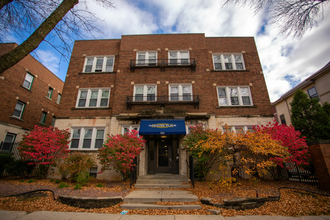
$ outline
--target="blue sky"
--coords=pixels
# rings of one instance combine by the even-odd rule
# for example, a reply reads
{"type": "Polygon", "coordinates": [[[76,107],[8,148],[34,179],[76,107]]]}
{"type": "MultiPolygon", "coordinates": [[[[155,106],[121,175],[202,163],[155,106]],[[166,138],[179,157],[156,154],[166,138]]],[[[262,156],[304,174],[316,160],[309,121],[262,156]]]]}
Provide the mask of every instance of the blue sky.
{"type": "MultiPolygon", "coordinates": [[[[255,15],[248,7],[229,7],[221,8],[220,1],[216,0],[147,0],[112,0],[116,8],[107,9],[97,5],[92,0],[86,0],[86,4],[80,3],[76,7],[90,10],[96,14],[101,20],[95,24],[99,29],[103,30],[104,34],[96,34],[97,39],[108,39],[119,38],[123,35],[134,34],[184,33],[203,33],[207,36],[254,36],[258,50],[271,101],[276,101],[280,96],[302,80],[314,73],[330,61],[330,7],[326,8],[323,21],[319,22],[317,27],[306,33],[299,39],[285,38],[279,34],[276,24],[269,24],[267,13],[261,12],[255,15]]],[[[46,43],[42,43],[35,52],[42,63],[64,81],[69,63],[62,59],[59,53],[46,43]]],[[[8,39],[12,42],[21,43],[22,39],[12,36],[8,39]]]]}

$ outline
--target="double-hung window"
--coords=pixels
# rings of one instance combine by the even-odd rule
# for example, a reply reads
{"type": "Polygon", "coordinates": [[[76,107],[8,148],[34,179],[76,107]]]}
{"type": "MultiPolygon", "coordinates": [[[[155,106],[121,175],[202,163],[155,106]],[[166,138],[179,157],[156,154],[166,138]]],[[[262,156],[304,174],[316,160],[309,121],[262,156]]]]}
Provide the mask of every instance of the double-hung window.
{"type": "Polygon", "coordinates": [[[70,149],[78,149],[82,150],[97,149],[101,148],[103,145],[105,130],[104,128],[103,128],[84,127],[86,128],[72,128],[71,144],[70,149]]]}
{"type": "Polygon", "coordinates": [[[283,114],[281,115],[280,116],[280,120],[282,125],[286,125],[286,122],[284,114],[283,114]]]}
{"type": "Polygon", "coordinates": [[[61,94],[59,92],[58,94],[56,103],[59,104],[60,104],[61,96],[61,94]]]}
{"type": "Polygon", "coordinates": [[[313,87],[307,90],[307,91],[310,98],[311,99],[315,99],[319,100],[319,97],[315,87],[313,87]]]}
{"type": "Polygon", "coordinates": [[[244,70],[245,68],[245,67],[242,54],[213,54],[213,60],[214,70],[244,70]]]}
{"type": "Polygon", "coordinates": [[[122,134],[125,134],[133,130],[138,131],[139,131],[139,125],[126,125],[122,126],[122,134]]]}
{"type": "Polygon", "coordinates": [[[18,118],[22,118],[22,115],[25,107],[25,103],[21,102],[22,101],[17,101],[13,115],[13,116],[18,118]]]}
{"type": "Polygon", "coordinates": [[[114,62],[115,57],[113,56],[99,56],[95,57],[86,57],[84,68],[83,72],[113,72],[114,62]]]}
{"type": "Polygon", "coordinates": [[[46,119],[47,115],[47,112],[42,112],[39,123],[44,124],[45,124],[46,119]]]}
{"type": "Polygon", "coordinates": [[[189,57],[189,51],[169,51],[169,56],[168,54],[169,60],[169,65],[189,65],[190,62],[189,57]]]}
{"type": "Polygon", "coordinates": [[[93,88],[91,89],[81,89],[79,90],[78,95],[76,107],[80,108],[81,107],[93,108],[98,107],[108,107],[109,100],[110,94],[110,88],[93,88]]]}
{"type": "Polygon", "coordinates": [[[139,66],[155,66],[157,63],[157,52],[137,52],[137,58],[136,65],[139,66]]]}
{"type": "Polygon", "coordinates": [[[156,101],[157,91],[157,86],[155,85],[135,85],[134,88],[134,101],[156,101]]]}
{"type": "Polygon", "coordinates": [[[26,75],[23,83],[23,87],[24,87],[30,90],[31,89],[34,78],[34,76],[29,73],[26,73],[26,75]]]}
{"type": "Polygon", "coordinates": [[[12,145],[13,145],[16,138],[16,134],[11,133],[7,133],[5,139],[1,148],[1,151],[10,151],[12,147],[12,145]]]}
{"type": "Polygon", "coordinates": [[[47,97],[51,99],[53,92],[53,88],[49,87],[47,94],[47,97]]]}
{"type": "Polygon", "coordinates": [[[227,106],[244,105],[248,105],[248,106],[252,105],[252,99],[250,89],[248,86],[242,86],[238,87],[217,87],[218,98],[219,106],[227,106]]]}
{"type": "Polygon", "coordinates": [[[192,101],[192,85],[190,84],[172,84],[170,85],[169,86],[169,93],[170,101],[192,101]]]}

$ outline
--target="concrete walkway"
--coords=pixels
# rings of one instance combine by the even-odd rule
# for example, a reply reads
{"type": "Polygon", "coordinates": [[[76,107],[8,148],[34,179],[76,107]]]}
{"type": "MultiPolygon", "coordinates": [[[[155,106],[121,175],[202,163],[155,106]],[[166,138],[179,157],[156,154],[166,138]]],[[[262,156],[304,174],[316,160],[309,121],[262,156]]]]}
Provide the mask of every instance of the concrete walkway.
{"type": "Polygon", "coordinates": [[[8,211],[0,210],[0,220],[91,220],[89,219],[96,220],[153,220],[205,220],[203,219],[212,220],[330,220],[330,216],[309,216],[295,217],[273,216],[245,216],[227,217],[211,215],[174,215],[162,216],[140,215],[133,215],[125,214],[127,215],[113,214],[98,214],[90,213],[68,212],[61,212],[39,211],[27,214],[26,212],[12,211],[8,211]]]}

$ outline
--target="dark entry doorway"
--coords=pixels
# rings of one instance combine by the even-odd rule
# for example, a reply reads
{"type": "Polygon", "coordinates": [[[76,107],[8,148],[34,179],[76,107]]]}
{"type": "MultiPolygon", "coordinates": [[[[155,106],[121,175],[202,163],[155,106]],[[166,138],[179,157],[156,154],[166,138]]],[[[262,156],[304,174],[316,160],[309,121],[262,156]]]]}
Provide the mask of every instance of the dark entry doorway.
{"type": "Polygon", "coordinates": [[[179,164],[178,135],[148,135],[147,139],[148,147],[148,174],[165,173],[179,174],[179,164]]]}

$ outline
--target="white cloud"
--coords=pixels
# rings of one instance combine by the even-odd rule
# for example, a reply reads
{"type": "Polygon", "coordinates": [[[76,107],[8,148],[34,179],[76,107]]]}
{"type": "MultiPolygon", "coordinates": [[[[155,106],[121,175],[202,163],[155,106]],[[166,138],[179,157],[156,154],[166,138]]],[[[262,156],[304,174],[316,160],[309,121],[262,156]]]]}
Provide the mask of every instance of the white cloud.
{"type": "Polygon", "coordinates": [[[50,51],[46,50],[37,49],[35,52],[36,56],[37,54],[36,58],[46,67],[52,72],[56,75],[59,76],[59,67],[60,61],[59,57],[55,55],[55,54],[50,51]]]}

